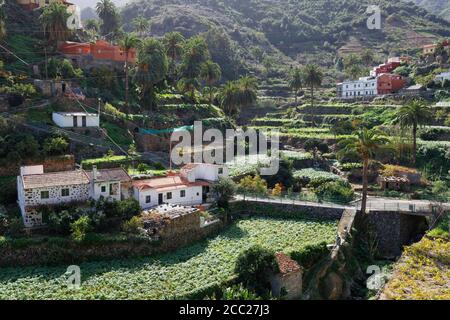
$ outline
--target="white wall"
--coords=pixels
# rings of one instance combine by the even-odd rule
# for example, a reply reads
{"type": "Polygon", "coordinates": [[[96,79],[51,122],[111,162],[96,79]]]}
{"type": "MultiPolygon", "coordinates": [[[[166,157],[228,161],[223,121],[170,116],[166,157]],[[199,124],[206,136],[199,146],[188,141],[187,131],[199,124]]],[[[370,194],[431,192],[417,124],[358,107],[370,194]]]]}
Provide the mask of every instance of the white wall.
{"type": "MultiPolygon", "coordinates": [[[[64,128],[74,128],[73,121],[74,116],[69,116],[61,114],[55,112],[52,116],[53,122],[58,126],[64,128]]],[[[87,115],[86,118],[86,127],[99,127],[100,125],[99,117],[96,115],[87,115]]],[[[77,116],[77,127],[82,127],[82,116],[77,116]]]]}
{"type": "MultiPolygon", "coordinates": [[[[203,203],[202,194],[202,186],[192,186],[185,189],[175,189],[175,190],[162,192],[163,194],[163,203],[175,204],[184,205],[199,205],[203,203]],[[186,196],[181,198],[180,194],[181,190],[186,190],[186,196]],[[172,192],[172,199],[167,199],[167,193],[172,192]]],[[[159,205],[158,198],[159,193],[154,189],[150,189],[138,190],[136,187],[134,193],[136,200],[138,200],[140,204],[143,209],[148,209],[159,205]],[[151,203],[146,203],[146,196],[151,196],[151,203]]]]}
{"type": "Polygon", "coordinates": [[[191,182],[195,182],[193,181],[197,180],[218,181],[220,177],[228,177],[228,166],[223,166],[207,164],[200,164],[189,170],[182,170],[182,174],[191,182]],[[222,174],[219,174],[219,169],[222,169],[222,174]]]}
{"type": "Polygon", "coordinates": [[[351,98],[369,96],[374,96],[378,94],[377,89],[377,79],[359,79],[361,80],[342,82],[342,98],[351,98]]]}
{"type": "Polygon", "coordinates": [[[119,201],[121,200],[121,183],[119,182],[95,182],[93,188],[92,198],[96,200],[100,199],[100,197],[109,198],[119,201]],[[117,185],[117,191],[115,195],[110,195],[110,186],[112,185],[117,185]],[[106,187],[105,188],[105,192],[102,192],[102,186],[106,187]]]}

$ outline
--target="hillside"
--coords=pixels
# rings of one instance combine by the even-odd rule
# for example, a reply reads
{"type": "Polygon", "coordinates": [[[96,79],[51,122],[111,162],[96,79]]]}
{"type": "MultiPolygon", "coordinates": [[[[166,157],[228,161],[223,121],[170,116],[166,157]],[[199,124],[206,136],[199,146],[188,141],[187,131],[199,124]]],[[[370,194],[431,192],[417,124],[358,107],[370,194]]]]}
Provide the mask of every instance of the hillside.
{"type": "Polygon", "coordinates": [[[450,1],[446,0],[414,0],[415,4],[426,9],[432,13],[437,15],[438,16],[449,21],[450,21],[450,1]]]}
{"type": "Polygon", "coordinates": [[[440,37],[450,36],[450,23],[431,14],[424,9],[406,3],[381,0],[377,2],[383,11],[382,30],[369,30],[365,24],[369,15],[365,14],[366,8],[374,2],[367,0],[353,0],[339,1],[319,0],[315,1],[303,0],[293,2],[286,0],[221,1],[217,0],[136,0],[126,5],[122,11],[125,30],[132,30],[131,20],[142,14],[152,22],[151,35],[160,36],[169,31],[177,30],[188,36],[208,31],[212,27],[222,28],[231,40],[235,60],[242,63],[242,68],[248,71],[260,73],[278,61],[282,70],[271,70],[275,74],[281,74],[296,61],[300,63],[314,62],[329,67],[335,64],[336,53],[343,54],[351,52],[360,52],[363,48],[368,47],[378,52],[380,58],[406,50],[415,49],[440,37]]]}

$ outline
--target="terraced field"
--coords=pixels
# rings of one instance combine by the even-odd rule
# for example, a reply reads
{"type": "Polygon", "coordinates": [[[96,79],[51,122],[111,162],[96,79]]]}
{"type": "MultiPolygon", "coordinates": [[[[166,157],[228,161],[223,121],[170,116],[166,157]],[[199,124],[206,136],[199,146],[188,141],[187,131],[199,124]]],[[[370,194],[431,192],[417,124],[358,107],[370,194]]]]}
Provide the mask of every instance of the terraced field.
{"type": "Polygon", "coordinates": [[[81,289],[72,291],[67,288],[66,266],[56,267],[33,267],[0,269],[0,299],[160,299],[190,296],[193,293],[205,287],[225,282],[234,276],[234,267],[237,256],[246,249],[254,245],[260,245],[267,248],[288,253],[298,250],[309,244],[315,244],[325,241],[330,243],[334,240],[338,222],[331,221],[323,222],[304,220],[279,219],[256,217],[237,222],[219,235],[215,237],[167,254],[139,259],[84,263],[80,265],[82,280],[81,289]]]}

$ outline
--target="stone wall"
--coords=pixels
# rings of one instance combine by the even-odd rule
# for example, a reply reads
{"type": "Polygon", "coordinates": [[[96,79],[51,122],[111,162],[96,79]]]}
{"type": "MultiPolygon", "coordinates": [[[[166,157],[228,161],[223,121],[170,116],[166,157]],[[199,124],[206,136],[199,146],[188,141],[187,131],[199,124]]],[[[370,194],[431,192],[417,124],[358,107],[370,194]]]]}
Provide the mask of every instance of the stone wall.
{"type": "Polygon", "coordinates": [[[235,211],[242,214],[249,213],[247,214],[257,213],[260,215],[268,214],[273,215],[301,215],[307,218],[318,219],[339,220],[344,212],[344,208],[334,208],[313,206],[301,205],[294,205],[287,203],[265,203],[250,200],[246,201],[238,201],[231,204],[231,212],[235,211]]]}
{"type": "Polygon", "coordinates": [[[405,213],[382,211],[371,211],[369,214],[369,223],[375,233],[378,244],[378,254],[383,258],[392,258],[400,256],[402,252],[403,246],[409,244],[418,234],[423,233],[426,229],[427,223],[425,217],[405,214],[405,213]]]}
{"type": "Polygon", "coordinates": [[[182,236],[176,236],[157,241],[134,240],[82,243],[71,241],[69,238],[57,241],[53,243],[47,241],[39,242],[33,241],[28,245],[15,246],[12,244],[6,244],[0,247],[0,267],[13,267],[37,265],[47,265],[78,264],[87,261],[95,261],[117,259],[123,259],[146,256],[163,253],[194,243],[219,232],[223,227],[223,223],[215,223],[199,229],[195,232],[186,233],[182,236]]]}
{"type": "Polygon", "coordinates": [[[20,171],[20,166],[29,165],[37,165],[44,164],[44,172],[48,172],[69,171],[74,169],[75,165],[75,160],[73,155],[66,155],[64,156],[51,157],[41,160],[33,160],[27,161],[23,163],[12,163],[6,166],[0,166],[0,177],[7,176],[15,176],[19,175],[20,171]]]}

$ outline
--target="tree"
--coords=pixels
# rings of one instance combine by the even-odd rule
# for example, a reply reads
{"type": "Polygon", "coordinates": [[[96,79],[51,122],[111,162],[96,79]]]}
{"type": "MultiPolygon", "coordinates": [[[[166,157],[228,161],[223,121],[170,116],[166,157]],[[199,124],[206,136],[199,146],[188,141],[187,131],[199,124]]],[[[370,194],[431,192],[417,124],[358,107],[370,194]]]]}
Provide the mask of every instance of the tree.
{"type": "Polygon", "coordinates": [[[227,208],[228,206],[229,201],[232,199],[235,194],[237,189],[236,185],[231,178],[220,178],[212,187],[212,193],[217,197],[218,205],[223,208],[227,208]]]}
{"type": "Polygon", "coordinates": [[[119,45],[121,48],[125,53],[125,63],[124,67],[125,71],[125,104],[128,111],[129,113],[129,71],[128,62],[129,54],[132,49],[136,49],[140,43],[140,39],[139,39],[133,34],[126,34],[125,37],[124,37],[120,40],[119,45]]]}
{"type": "Polygon", "coordinates": [[[67,140],[63,137],[59,136],[60,137],[54,137],[46,139],[43,146],[44,151],[48,154],[53,155],[59,155],[63,154],[67,151],[69,144],[67,140]]]}
{"type": "Polygon", "coordinates": [[[163,41],[165,46],[167,55],[170,60],[169,74],[176,80],[176,63],[180,58],[183,52],[183,48],[185,41],[184,36],[179,32],[172,32],[165,34],[163,41]]]}
{"type": "Polygon", "coordinates": [[[369,49],[365,49],[361,54],[360,60],[365,66],[369,66],[373,64],[375,59],[373,51],[369,49]]]}
{"type": "Polygon", "coordinates": [[[138,16],[140,17],[137,17],[132,20],[132,24],[133,24],[135,32],[137,32],[140,37],[144,37],[147,31],[149,31],[150,25],[150,21],[146,18],[142,16],[138,16]]]}
{"type": "Polygon", "coordinates": [[[247,287],[254,289],[259,293],[265,293],[270,288],[269,281],[270,275],[279,271],[275,257],[275,253],[259,246],[253,246],[240,254],[237,259],[235,267],[235,272],[238,276],[240,281],[247,287]]]}
{"type": "Polygon", "coordinates": [[[321,86],[323,79],[323,74],[321,70],[317,65],[309,64],[307,65],[306,65],[303,74],[304,72],[304,81],[307,86],[309,86],[311,95],[311,116],[312,126],[315,126],[314,119],[313,111],[314,103],[314,89],[321,86]]]}
{"type": "Polygon", "coordinates": [[[396,117],[394,121],[400,124],[401,127],[406,128],[412,128],[413,148],[413,163],[416,164],[417,154],[417,131],[419,126],[426,124],[428,120],[432,119],[432,114],[431,109],[420,100],[416,99],[401,107],[397,112],[396,117]]]}
{"type": "Polygon", "coordinates": [[[368,178],[369,162],[374,158],[375,154],[383,148],[386,148],[386,146],[389,141],[386,137],[382,136],[380,132],[375,129],[371,129],[363,128],[357,132],[356,137],[350,138],[342,141],[341,144],[345,147],[339,152],[353,152],[357,154],[363,163],[363,188],[361,206],[361,212],[362,214],[366,213],[367,200],[368,182],[368,178]]]}
{"type": "Polygon", "coordinates": [[[114,38],[114,37],[118,31],[120,24],[119,14],[115,5],[111,0],[100,0],[96,6],[96,11],[98,15],[102,21],[101,27],[101,31],[102,35],[108,38],[114,38]]]}
{"type": "Polygon", "coordinates": [[[49,41],[63,41],[68,39],[72,31],[67,27],[67,22],[70,16],[65,5],[53,1],[53,3],[45,7],[40,17],[41,23],[43,24],[44,30],[48,35],[49,41]]]}
{"type": "Polygon", "coordinates": [[[213,86],[216,82],[220,80],[221,76],[221,69],[219,65],[209,60],[203,64],[201,71],[201,77],[209,88],[209,102],[211,105],[214,93],[213,86]]]}
{"type": "Polygon", "coordinates": [[[241,108],[253,104],[257,99],[257,86],[256,79],[251,77],[244,77],[237,81],[230,81],[225,84],[220,93],[219,98],[222,109],[227,116],[234,117],[238,115],[241,108]]]}
{"type": "Polygon", "coordinates": [[[146,39],[139,48],[138,53],[137,71],[134,77],[134,79],[139,86],[142,102],[146,99],[150,99],[150,107],[154,106],[155,96],[155,85],[164,80],[168,71],[168,61],[163,44],[158,40],[152,38],[150,39],[146,39]]]}
{"type": "Polygon", "coordinates": [[[363,70],[362,63],[362,57],[358,57],[358,56],[354,54],[349,54],[351,55],[346,56],[344,60],[344,70],[347,75],[353,80],[358,78],[361,74],[363,70]]]}
{"type": "Polygon", "coordinates": [[[290,79],[289,80],[289,88],[294,92],[295,96],[295,103],[297,103],[299,91],[302,90],[303,84],[303,76],[300,68],[295,68],[291,75],[290,79]]]}
{"type": "Polygon", "coordinates": [[[182,72],[182,75],[184,79],[184,83],[189,84],[188,88],[189,88],[191,98],[195,100],[195,89],[199,88],[199,83],[198,79],[200,78],[202,66],[206,61],[210,60],[210,54],[206,43],[204,38],[200,36],[196,36],[188,40],[185,44],[183,48],[183,55],[181,68],[182,72]]]}

